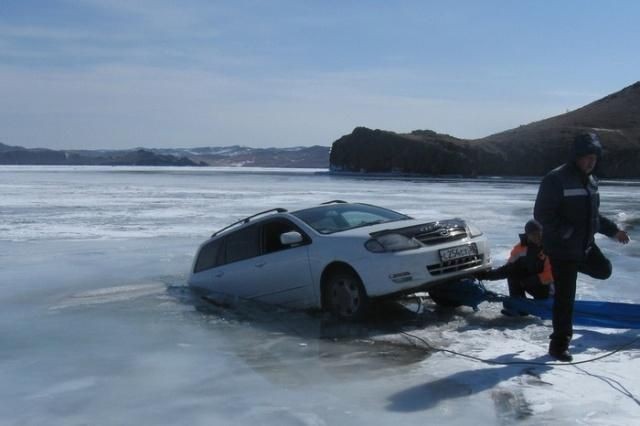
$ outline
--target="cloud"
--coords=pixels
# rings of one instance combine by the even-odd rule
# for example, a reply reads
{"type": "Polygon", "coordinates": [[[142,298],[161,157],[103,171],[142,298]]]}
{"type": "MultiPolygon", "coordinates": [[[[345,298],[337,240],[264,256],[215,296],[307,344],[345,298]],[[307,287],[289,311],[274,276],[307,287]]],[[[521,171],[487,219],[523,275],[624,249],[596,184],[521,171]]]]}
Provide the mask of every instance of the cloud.
{"type": "Polygon", "coordinates": [[[217,38],[219,33],[215,26],[206,19],[206,13],[176,3],[160,1],[142,2],[78,0],[57,6],[63,9],[62,14],[71,15],[63,19],[44,18],[38,15],[38,10],[32,11],[35,16],[27,25],[14,18],[0,19],[0,55],[7,63],[27,68],[36,67],[58,69],[62,67],[90,67],[97,64],[162,64],[166,66],[188,66],[194,63],[205,63],[210,67],[212,57],[231,57],[223,52],[217,38]]]}
{"type": "Polygon", "coordinates": [[[132,66],[102,66],[87,70],[31,71],[0,69],[0,96],[11,101],[0,104],[0,141],[17,145],[68,148],[93,148],[146,146],[154,147],[240,144],[254,146],[328,145],[342,135],[361,125],[403,132],[419,128],[427,128],[461,137],[479,137],[550,115],[555,105],[514,105],[510,103],[452,99],[430,96],[400,96],[379,85],[382,79],[399,80],[406,76],[404,70],[395,75],[393,71],[365,73],[314,73],[301,78],[242,77],[212,72],[132,66]]]}
{"type": "Polygon", "coordinates": [[[165,0],[140,0],[136,1],[124,0],[74,0],[72,3],[95,9],[97,13],[110,15],[134,21],[137,26],[143,25],[148,29],[152,28],[165,30],[186,29],[192,30],[200,26],[202,22],[202,17],[206,15],[210,9],[207,2],[177,2],[165,0]]]}
{"type": "Polygon", "coordinates": [[[91,39],[95,39],[99,36],[92,32],[85,30],[54,28],[43,26],[28,26],[6,25],[0,25],[0,36],[8,43],[7,39],[40,40],[47,40],[59,42],[74,41],[79,41],[91,39]]]}
{"type": "MultiPolygon", "coordinates": [[[[479,137],[554,115],[594,99],[569,92],[574,86],[553,82],[563,90],[550,93],[545,76],[533,80],[525,64],[504,66],[478,52],[469,58],[464,50],[451,55],[444,39],[433,37],[417,43],[412,25],[399,33],[391,19],[380,20],[380,10],[364,11],[355,3],[339,13],[329,6],[312,6],[298,2],[279,2],[275,7],[268,3],[189,1],[62,0],[63,11],[75,19],[30,19],[28,25],[20,25],[21,20],[0,20],[0,98],[7,101],[0,103],[0,141],[17,145],[60,147],[92,147],[179,146],[240,144],[259,146],[326,145],[359,125],[402,132],[427,128],[461,137],[479,137]],[[432,50],[420,50],[425,42],[432,50]]],[[[408,17],[410,10],[399,16],[408,17]]]]}

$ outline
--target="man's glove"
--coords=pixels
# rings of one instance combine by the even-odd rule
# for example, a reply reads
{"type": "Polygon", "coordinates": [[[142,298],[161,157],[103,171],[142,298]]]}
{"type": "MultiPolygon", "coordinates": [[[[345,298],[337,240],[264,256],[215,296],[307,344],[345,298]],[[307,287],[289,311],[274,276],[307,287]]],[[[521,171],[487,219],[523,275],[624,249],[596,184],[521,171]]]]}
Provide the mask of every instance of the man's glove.
{"type": "Polygon", "coordinates": [[[479,280],[490,280],[491,278],[491,270],[482,270],[484,271],[480,271],[474,274],[475,278],[479,280]]]}

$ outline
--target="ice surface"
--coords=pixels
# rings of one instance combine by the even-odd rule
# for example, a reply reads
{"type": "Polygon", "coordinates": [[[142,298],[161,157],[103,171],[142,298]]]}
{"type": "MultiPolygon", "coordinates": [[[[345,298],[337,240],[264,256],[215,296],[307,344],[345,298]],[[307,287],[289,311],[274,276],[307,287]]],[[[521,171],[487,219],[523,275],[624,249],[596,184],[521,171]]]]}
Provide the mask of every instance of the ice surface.
{"type": "MultiPolygon", "coordinates": [[[[256,211],[276,207],[299,207],[334,199],[370,202],[429,220],[460,216],[476,223],[489,238],[495,263],[501,265],[531,212],[537,188],[536,183],[495,181],[444,181],[413,179],[368,179],[330,176],[307,170],[91,167],[0,167],[0,424],[40,425],[107,424],[385,425],[390,424],[634,424],[640,420],[640,343],[595,363],[572,367],[529,365],[492,366],[429,349],[424,343],[488,359],[545,362],[550,324],[533,318],[502,318],[497,305],[482,304],[479,313],[468,309],[440,310],[429,301],[382,305],[369,323],[357,325],[338,324],[326,316],[252,305],[226,309],[199,300],[184,285],[196,246],[217,229],[256,211]]],[[[603,282],[580,276],[578,298],[640,303],[637,279],[640,268],[640,213],[640,185],[603,185],[601,211],[629,230],[633,242],[625,247],[603,237],[597,241],[615,266],[612,278],[603,282]]],[[[576,360],[593,358],[637,338],[637,331],[578,328],[573,342],[576,360]]],[[[505,282],[493,282],[490,288],[505,292],[505,282]]]]}

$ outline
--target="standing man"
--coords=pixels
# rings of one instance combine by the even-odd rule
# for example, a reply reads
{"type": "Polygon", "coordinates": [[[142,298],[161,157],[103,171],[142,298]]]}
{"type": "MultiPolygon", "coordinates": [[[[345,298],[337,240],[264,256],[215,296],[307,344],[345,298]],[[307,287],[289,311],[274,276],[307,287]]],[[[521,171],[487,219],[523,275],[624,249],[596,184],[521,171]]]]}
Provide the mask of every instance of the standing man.
{"type": "Polygon", "coordinates": [[[600,232],[624,244],[630,242],[626,232],[618,228],[615,223],[599,214],[600,202],[597,179],[591,174],[602,154],[602,145],[595,133],[581,133],[574,138],[572,157],[570,161],[548,173],[541,182],[534,209],[534,217],[544,226],[543,247],[550,259],[555,283],[555,290],[553,310],[553,332],[550,337],[549,354],[558,360],[568,362],[573,359],[568,349],[572,334],[573,309],[576,290],[577,273],[581,272],[598,279],[606,279],[611,275],[612,269],[611,263],[602,253],[594,241],[594,233],[600,232]]]}

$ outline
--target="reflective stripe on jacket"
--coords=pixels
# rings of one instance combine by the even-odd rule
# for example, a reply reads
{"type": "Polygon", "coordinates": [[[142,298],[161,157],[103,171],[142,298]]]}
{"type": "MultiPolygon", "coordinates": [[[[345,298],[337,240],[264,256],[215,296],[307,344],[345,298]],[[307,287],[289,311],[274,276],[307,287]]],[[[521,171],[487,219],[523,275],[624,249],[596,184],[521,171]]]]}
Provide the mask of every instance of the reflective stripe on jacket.
{"type": "Polygon", "coordinates": [[[586,253],[594,241],[594,233],[599,232],[611,237],[619,230],[613,222],[599,214],[599,206],[600,202],[597,179],[592,175],[587,176],[579,170],[575,163],[569,162],[549,172],[542,180],[534,206],[534,217],[543,225],[543,246],[546,254],[555,258],[580,261],[584,259],[586,253]]]}

